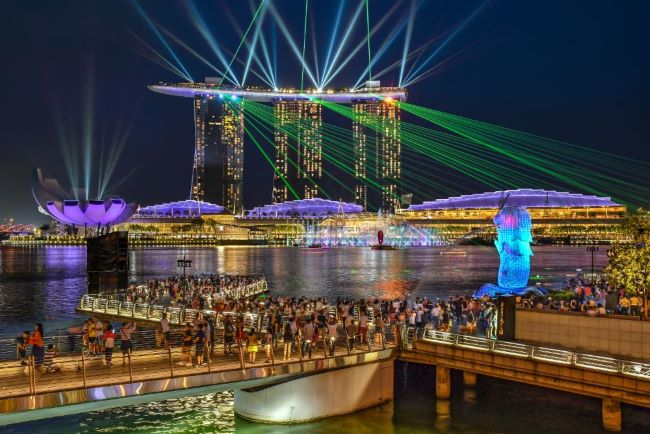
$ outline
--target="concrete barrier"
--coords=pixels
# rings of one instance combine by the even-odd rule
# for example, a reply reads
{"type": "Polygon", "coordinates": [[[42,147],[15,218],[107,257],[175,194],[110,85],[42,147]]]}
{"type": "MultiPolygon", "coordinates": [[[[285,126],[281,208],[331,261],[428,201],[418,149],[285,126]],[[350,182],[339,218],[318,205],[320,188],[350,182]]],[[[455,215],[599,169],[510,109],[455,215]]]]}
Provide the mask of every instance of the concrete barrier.
{"type": "Polygon", "coordinates": [[[613,357],[650,360],[650,321],[642,321],[637,318],[605,317],[592,317],[580,314],[564,313],[553,311],[517,309],[515,324],[515,336],[517,340],[538,344],[563,347],[591,352],[601,352],[606,353],[613,357]]]}

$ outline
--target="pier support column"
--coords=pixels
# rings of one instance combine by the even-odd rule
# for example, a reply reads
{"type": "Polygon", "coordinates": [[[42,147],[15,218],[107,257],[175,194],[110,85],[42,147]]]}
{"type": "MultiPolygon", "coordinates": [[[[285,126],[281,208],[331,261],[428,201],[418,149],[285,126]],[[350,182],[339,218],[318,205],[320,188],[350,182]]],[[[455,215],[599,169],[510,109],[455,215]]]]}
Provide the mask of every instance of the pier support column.
{"type": "Polygon", "coordinates": [[[438,365],[436,368],[436,398],[441,399],[449,399],[451,394],[451,389],[450,368],[444,367],[438,365]]]}
{"type": "Polygon", "coordinates": [[[463,384],[466,386],[471,387],[475,387],[477,383],[477,374],[471,372],[465,371],[463,371],[463,384]]]}
{"type": "Polygon", "coordinates": [[[451,402],[448,400],[437,399],[436,402],[436,417],[434,425],[437,431],[441,432],[445,432],[449,430],[451,425],[451,415],[450,408],[451,402]]]}
{"type": "Polygon", "coordinates": [[[602,414],[603,428],[608,431],[613,432],[620,432],[622,429],[622,424],[621,409],[620,402],[610,399],[602,399],[602,414]]]}

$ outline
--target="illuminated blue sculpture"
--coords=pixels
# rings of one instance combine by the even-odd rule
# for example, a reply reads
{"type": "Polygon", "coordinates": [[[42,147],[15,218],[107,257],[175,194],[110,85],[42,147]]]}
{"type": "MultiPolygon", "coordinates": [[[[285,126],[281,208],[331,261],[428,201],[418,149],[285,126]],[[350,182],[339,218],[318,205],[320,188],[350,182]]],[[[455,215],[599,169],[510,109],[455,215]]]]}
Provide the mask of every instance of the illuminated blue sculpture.
{"type": "Polygon", "coordinates": [[[522,294],[530,290],[527,288],[530,271],[530,258],[533,254],[530,245],[532,241],[531,226],[531,216],[525,208],[511,207],[502,207],[498,214],[493,218],[497,231],[497,237],[495,244],[500,257],[500,263],[498,275],[498,285],[488,284],[484,285],[474,294],[478,297],[487,296],[495,296],[503,294],[522,294]]]}
{"type": "Polygon", "coordinates": [[[495,244],[500,257],[500,264],[498,276],[498,283],[501,288],[510,289],[518,289],[527,287],[530,270],[530,258],[533,254],[530,247],[532,241],[531,228],[531,217],[526,209],[517,207],[505,207],[494,217],[494,222],[497,228],[497,237],[495,244]]]}

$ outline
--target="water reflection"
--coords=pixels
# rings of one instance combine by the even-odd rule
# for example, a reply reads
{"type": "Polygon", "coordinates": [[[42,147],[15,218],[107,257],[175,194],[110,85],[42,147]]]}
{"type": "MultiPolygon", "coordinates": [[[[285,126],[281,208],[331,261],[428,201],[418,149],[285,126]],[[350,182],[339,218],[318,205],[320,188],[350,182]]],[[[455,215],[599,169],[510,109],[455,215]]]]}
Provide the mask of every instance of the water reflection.
{"type": "MultiPolygon", "coordinates": [[[[346,433],[410,434],[431,433],[529,433],[533,434],[560,433],[584,434],[602,431],[599,400],[542,388],[482,377],[476,388],[463,387],[461,374],[456,371],[452,377],[454,381],[451,400],[435,400],[435,369],[429,366],[397,362],[395,368],[395,400],[360,412],[299,425],[270,425],[253,423],[235,417],[233,392],[227,392],[148,403],[32,422],[13,427],[3,427],[6,433],[54,434],[74,432],[83,433],[103,432],[108,433],[226,433],[249,434],[275,433],[279,434],[346,433]]],[[[628,433],[647,433],[650,428],[650,410],[624,406],[624,430],[628,433]]],[[[353,383],[341,387],[353,388],[357,386],[353,383]]]]}
{"type": "MultiPolygon", "coordinates": [[[[470,293],[484,283],[495,281],[499,258],[492,247],[462,247],[468,253],[464,256],[440,254],[445,250],[438,248],[418,248],[390,251],[376,251],[366,248],[333,248],[329,249],[242,247],[217,247],[213,248],[133,248],[130,252],[130,278],[137,281],[177,273],[176,260],[184,255],[193,261],[190,272],[253,273],[265,274],[274,293],[286,295],[327,296],[331,298],[342,296],[365,297],[372,295],[391,298],[408,294],[433,297],[446,297],[451,294],[470,293]]],[[[38,321],[45,321],[46,331],[65,327],[74,321],[79,321],[74,309],[86,289],[85,263],[86,255],[84,247],[52,247],[22,248],[0,247],[0,326],[4,335],[11,334],[38,321]]],[[[532,276],[540,275],[543,281],[555,280],[591,264],[591,255],[583,247],[536,247],[532,276]]],[[[601,267],[606,261],[606,249],[600,249],[595,258],[595,267],[601,267]]]]}

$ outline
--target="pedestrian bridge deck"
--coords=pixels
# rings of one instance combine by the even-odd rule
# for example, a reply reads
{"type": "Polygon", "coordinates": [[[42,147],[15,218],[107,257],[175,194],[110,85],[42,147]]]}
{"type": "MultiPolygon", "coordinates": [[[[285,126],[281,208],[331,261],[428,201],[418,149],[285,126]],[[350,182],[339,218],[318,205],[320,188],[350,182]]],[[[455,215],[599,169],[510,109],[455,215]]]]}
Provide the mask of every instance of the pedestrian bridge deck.
{"type": "Polygon", "coordinates": [[[401,351],[400,360],[434,365],[438,368],[455,369],[470,373],[483,375],[605,399],[611,399],[630,404],[650,408],[650,363],[625,360],[549,347],[535,346],[517,342],[493,340],[479,337],[435,331],[427,331],[422,339],[416,340],[408,351],[401,351]]]}
{"type": "Polygon", "coordinates": [[[345,347],[338,346],[333,357],[325,354],[323,347],[313,348],[312,358],[294,351],[290,360],[282,360],[282,345],[279,344],[270,362],[266,363],[265,351],[258,352],[256,365],[248,363],[248,355],[235,349],[235,355],[225,356],[222,344],[215,348],[214,353],[202,367],[181,366],[179,362],[183,354],[181,348],[137,350],[132,353],[130,363],[128,356],[122,366],[122,356],[116,347],[112,367],[105,366],[103,359],[77,355],[56,357],[55,363],[61,368],[60,372],[42,372],[29,366],[21,366],[17,361],[0,363],[0,425],[34,418],[24,414],[28,410],[36,410],[103,400],[179,390],[197,389],[209,386],[224,386],[232,383],[258,381],[252,385],[263,384],[305,374],[391,359],[394,355],[395,344],[384,343],[379,336],[369,344],[357,345],[349,355],[345,347]]]}

